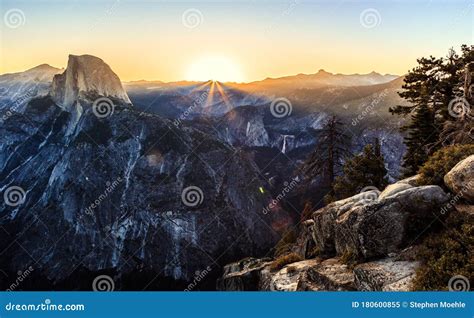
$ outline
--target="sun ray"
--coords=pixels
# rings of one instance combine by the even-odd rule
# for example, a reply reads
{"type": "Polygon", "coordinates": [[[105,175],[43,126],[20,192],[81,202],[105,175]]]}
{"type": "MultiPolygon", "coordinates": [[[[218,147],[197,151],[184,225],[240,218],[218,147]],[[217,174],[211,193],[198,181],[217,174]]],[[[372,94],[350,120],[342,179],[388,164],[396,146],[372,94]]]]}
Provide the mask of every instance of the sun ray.
{"type": "Polygon", "coordinates": [[[209,81],[207,81],[203,83],[202,84],[197,86],[191,90],[191,94],[193,92],[199,91],[203,89],[207,86],[209,86],[213,83],[212,82],[210,79],[209,81]]]}
{"type": "Polygon", "coordinates": [[[218,92],[222,98],[226,106],[227,110],[229,110],[233,109],[233,107],[226,93],[221,86],[219,82],[216,82],[216,85],[218,92]]]}
{"type": "Polygon", "coordinates": [[[212,105],[214,97],[213,96],[215,92],[215,82],[212,82],[210,86],[209,92],[204,106],[206,108],[212,105]]]}

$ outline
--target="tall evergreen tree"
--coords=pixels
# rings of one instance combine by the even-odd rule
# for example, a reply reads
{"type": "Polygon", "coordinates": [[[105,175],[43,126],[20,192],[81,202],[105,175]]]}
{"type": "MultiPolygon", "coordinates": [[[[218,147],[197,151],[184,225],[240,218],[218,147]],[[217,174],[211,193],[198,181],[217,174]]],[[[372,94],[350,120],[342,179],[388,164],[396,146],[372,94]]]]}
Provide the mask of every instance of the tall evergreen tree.
{"type": "Polygon", "coordinates": [[[461,50],[461,57],[451,48],[445,58],[436,58],[432,56],[418,59],[418,66],[411,70],[405,77],[405,83],[402,87],[403,91],[399,92],[400,96],[409,102],[409,105],[399,105],[391,108],[390,113],[404,116],[411,115],[411,119],[407,125],[402,127],[402,131],[406,132],[405,143],[407,147],[407,151],[404,157],[403,167],[405,168],[404,175],[411,175],[416,174],[419,168],[427,159],[433,153],[442,146],[440,139],[440,129],[448,122],[454,120],[449,111],[450,103],[458,96],[462,96],[463,74],[466,63],[473,60],[474,55],[472,46],[462,45],[461,50]]]}
{"type": "Polygon", "coordinates": [[[341,199],[349,197],[358,193],[364,188],[368,186],[373,186],[379,189],[382,189],[386,187],[388,183],[387,172],[385,165],[384,158],[381,152],[380,143],[377,138],[374,143],[366,145],[361,153],[346,161],[343,168],[343,174],[337,177],[332,188],[334,193],[333,197],[328,196],[326,201],[332,201],[337,199],[341,199]]]}
{"type": "Polygon", "coordinates": [[[404,156],[402,165],[404,169],[403,176],[407,177],[416,174],[420,166],[428,159],[430,152],[429,147],[437,142],[439,134],[439,128],[436,123],[434,111],[426,104],[421,103],[415,110],[411,117],[411,122],[402,129],[407,132],[404,142],[407,147],[407,150],[404,156]]]}
{"type": "Polygon", "coordinates": [[[350,136],[345,133],[343,122],[335,116],[331,116],[328,120],[317,134],[318,141],[315,148],[307,161],[303,165],[301,170],[306,181],[309,182],[315,181],[318,177],[322,179],[324,185],[330,188],[337,174],[340,172],[344,158],[350,154],[350,136]]]}

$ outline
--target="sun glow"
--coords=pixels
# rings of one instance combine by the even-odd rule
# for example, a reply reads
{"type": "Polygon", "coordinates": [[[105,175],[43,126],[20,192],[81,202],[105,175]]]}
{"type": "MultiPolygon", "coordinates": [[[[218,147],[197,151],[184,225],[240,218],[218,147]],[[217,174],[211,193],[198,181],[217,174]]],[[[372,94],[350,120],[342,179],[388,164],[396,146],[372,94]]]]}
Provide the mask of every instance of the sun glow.
{"type": "Polygon", "coordinates": [[[226,82],[244,82],[244,77],[238,65],[233,61],[225,57],[206,57],[195,60],[190,66],[187,72],[186,77],[187,80],[196,81],[209,81],[207,80],[226,82]]]}

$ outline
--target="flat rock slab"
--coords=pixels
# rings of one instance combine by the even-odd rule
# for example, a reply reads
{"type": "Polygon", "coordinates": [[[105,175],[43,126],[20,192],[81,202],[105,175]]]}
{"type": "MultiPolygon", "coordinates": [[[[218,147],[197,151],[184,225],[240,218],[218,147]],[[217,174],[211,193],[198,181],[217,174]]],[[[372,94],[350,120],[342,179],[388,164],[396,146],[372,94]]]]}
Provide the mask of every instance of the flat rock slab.
{"type": "Polygon", "coordinates": [[[307,278],[306,273],[309,269],[314,267],[320,264],[322,260],[316,259],[309,259],[311,260],[306,260],[289,264],[284,267],[280,270],[275,272],[270,271],[269,267],[264,268],[261,273],[261,279],[260,290],[275,291],[296,291],[299,284],[301,280],[307,278]]]}
{"type": "Polygon", "coordinates": [[[390,258],[378,261],[370,262],[361,264],[355,267],[354,271],[355,279],[355,284],[358,290],[365,291],[410,291],[412,281],[415,275],[415,272],[421,263],[413,261],[398,261],[390,258]]]}
{"type": "Polygon", "coordinates": [[[320,264],[307,270],[307,277],[314,286],[319,286],[319,290],[336,291],[340,291],[355,290],[354,277],[353,271],[346,265],[341,263],[338,258],[332,258],[324,261],[320,264]]]}

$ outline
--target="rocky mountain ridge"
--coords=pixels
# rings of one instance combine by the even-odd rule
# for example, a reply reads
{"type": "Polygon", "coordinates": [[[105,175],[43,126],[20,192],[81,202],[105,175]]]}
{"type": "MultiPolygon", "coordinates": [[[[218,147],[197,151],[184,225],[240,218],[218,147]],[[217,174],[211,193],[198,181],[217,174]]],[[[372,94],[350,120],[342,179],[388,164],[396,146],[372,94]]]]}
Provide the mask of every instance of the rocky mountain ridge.
{"type": "Polygon", "coordinates": [[[44,289],[90,290],[93,278],[102,273],[110,274],[119,289],[184,289],[198,272],[211,266],[213,270],[199,288],[212,289],[221,264],[248,254],[262,255],[278,240],[279,232],[292,221],[284,211],[273,215],[265,215],[261,212],[271,199],[268,193],[260,193],[259,188],[268,188],[266,181],[259,176],[258,170],[245,154],[214,138],[190,127],[177,127],[169,120],[138,111],[131,107],[115,73],[98,58],[71,56],[65,73],[55,77],[50,95],[34,99],[27,104],[24,111],[28,118],[19,113],[12,113],[0,127],[3,138],[0,144],[1,189],[7,199],[0,203],[0,224],[4,230],[0,235],[0,248],[4,251],[0,268],[10,276],[0,278],[0,285],[7,289],[10,280],[18,270],[34,266],[35,272],[23,289],[44,289]],[[99,111],[97,101],[106,99],[108,107],[105,113],[99,111]],[[91,67],[83,67],[83,63],[94,59],[91,67]]]}
{"type": "Polygon", "coordinates": [[[417,239],[435,220],[444,219],[452,210],[458,210],[464,217],[466,224],[472,224],[474,217],[473,187],[474,179],[474,155],[460,162],[444,176],[445,185],[453,194],[447,193],[439,186],[417,186],[418,175],[390,185],[382,192],[374,191],[364,192],[349,198],[332,203],[314,212],[310,218],[302,223],[299,237],[291,250],[292,258],[275,268],[276,260],[269,258],[258,259],[249,258],[227,265],[223,275],[217,284],[219,290],[237,290],[308,291],[331,290],[389,291],[409,291],[420,263],[414,256],[413,250],[417,250],[417,239]],[[468,205],[459,203],[460,197],[468,201],[468,205]]]}

